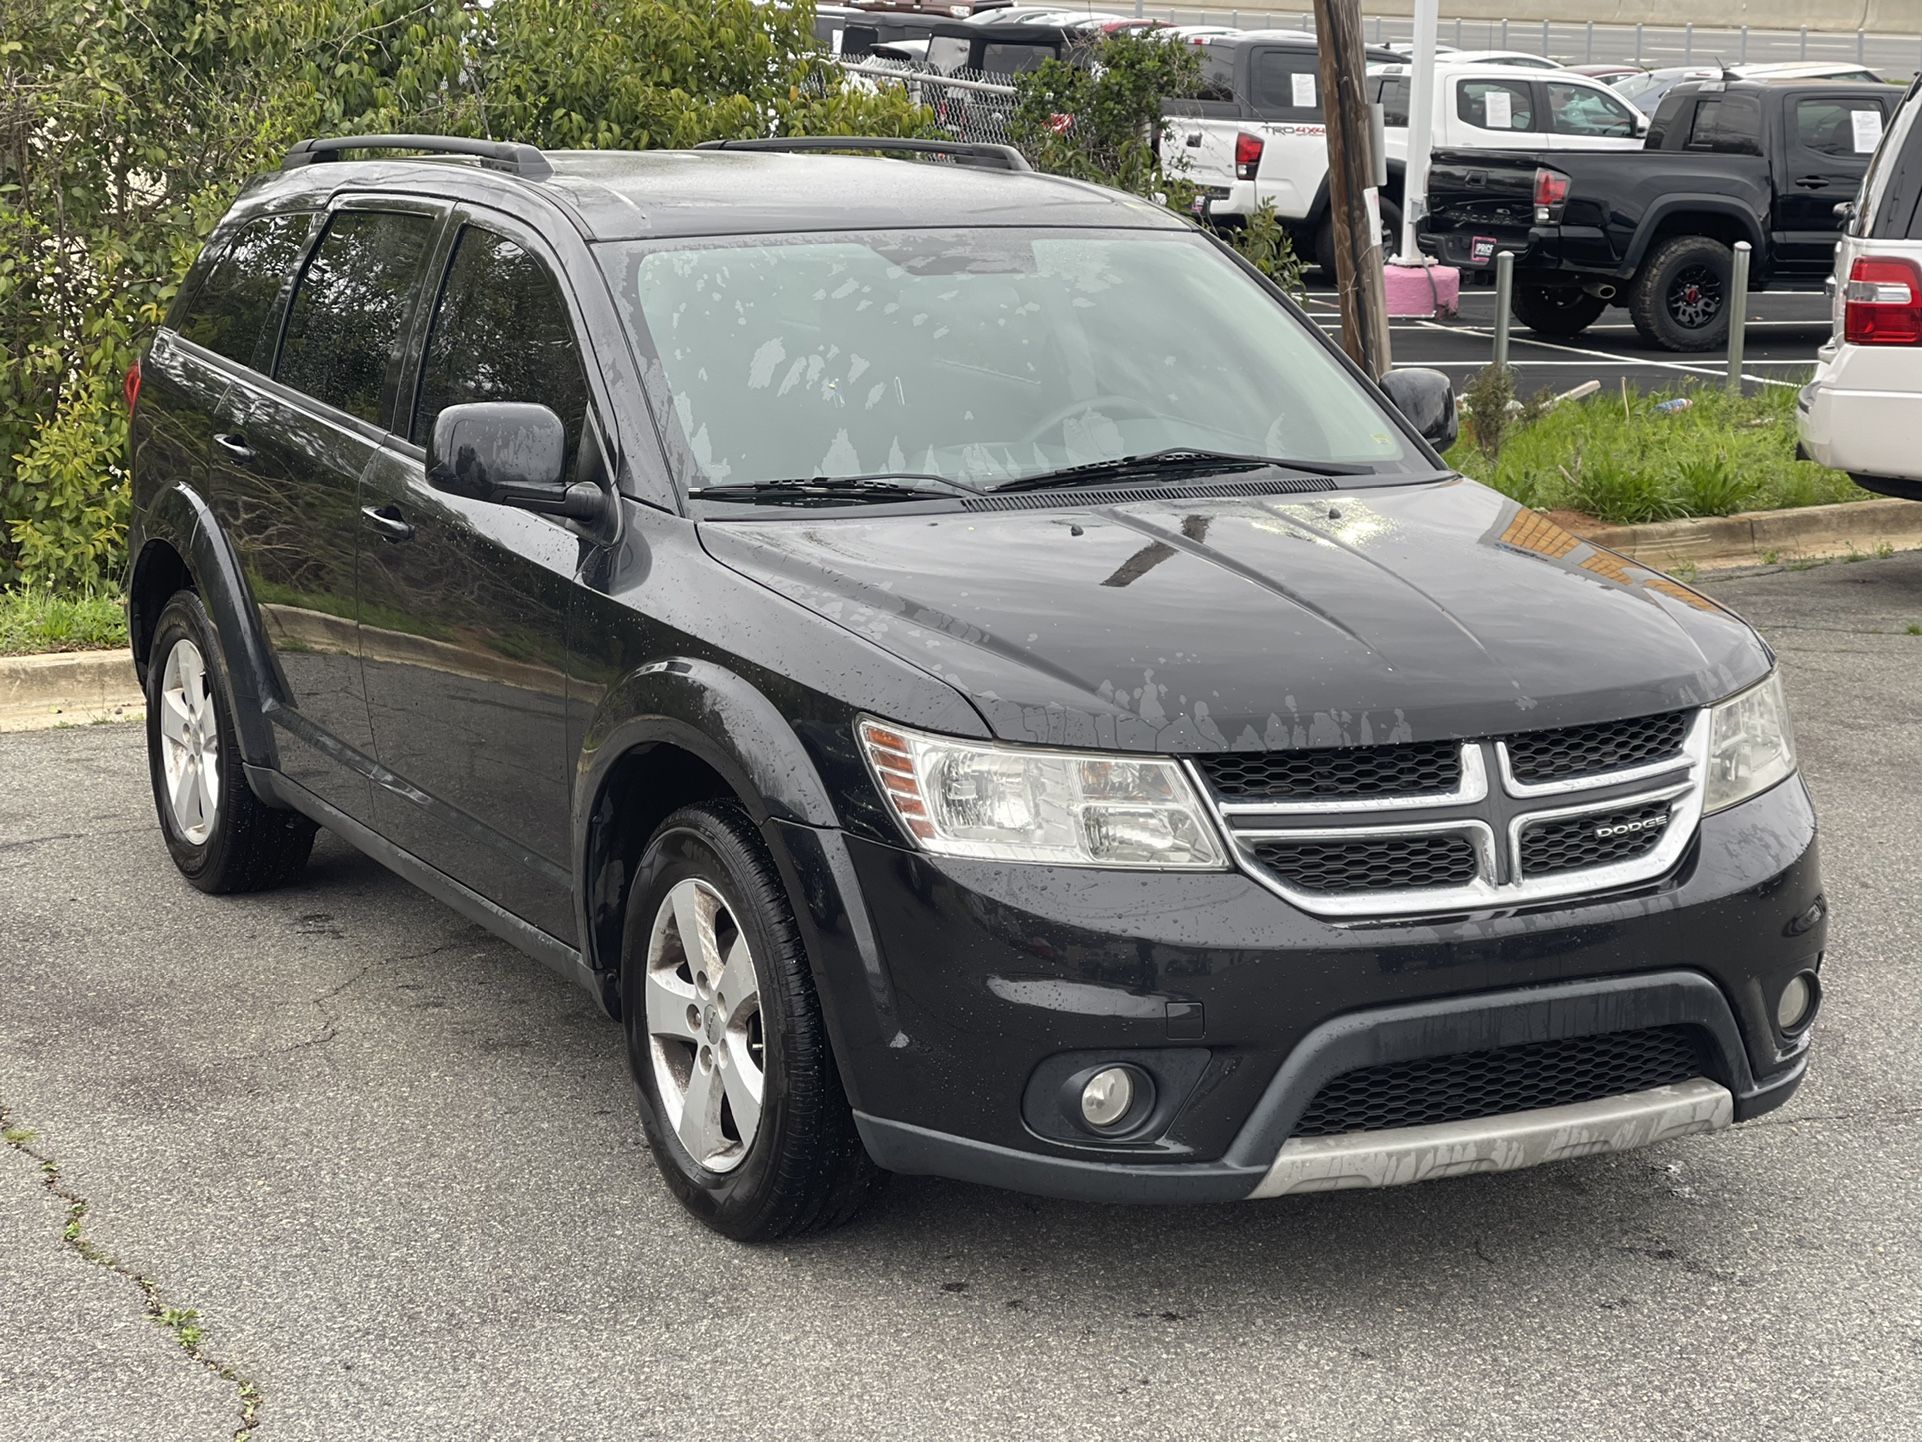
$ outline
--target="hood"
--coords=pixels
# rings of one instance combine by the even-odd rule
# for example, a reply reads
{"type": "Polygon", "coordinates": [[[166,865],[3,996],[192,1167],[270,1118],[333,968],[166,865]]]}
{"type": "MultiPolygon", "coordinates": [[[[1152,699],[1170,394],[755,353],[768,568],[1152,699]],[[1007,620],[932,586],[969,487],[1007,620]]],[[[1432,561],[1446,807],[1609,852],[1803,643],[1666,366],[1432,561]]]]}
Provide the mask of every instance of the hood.
{"type": "Polygon", "coordinates": [[[820,519],[703,523],[702,540],[714,558],[949,683],[972,701],[995,736],[1012,741],[1160,752],[1285,749],[1472,737],[1630,717],[1716,701],[1765,675],[1772,656],[1746,623],[1680,583],[1589,543],[1486,487],[1461,480],[1316,497],[1151,500],[1079,510],[1059,495],[1039,509],[877,517],[842,511],[820,519]]]}

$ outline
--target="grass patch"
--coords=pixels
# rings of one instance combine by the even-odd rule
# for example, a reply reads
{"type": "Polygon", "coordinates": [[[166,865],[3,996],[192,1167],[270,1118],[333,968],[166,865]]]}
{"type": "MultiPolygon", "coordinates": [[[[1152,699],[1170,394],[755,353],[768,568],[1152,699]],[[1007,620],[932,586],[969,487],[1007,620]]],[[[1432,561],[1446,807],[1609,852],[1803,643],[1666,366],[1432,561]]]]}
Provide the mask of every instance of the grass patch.
{"type": "Polygon", "coordinates": [[[1488,430],[1500,437],[1493,449],[1477,444],[1481,431],[1471,413],[1462,441],[1447,455],[1451,466],[1532,507],[1580,511],[1607,523],[1634,523],[1870,499],[1843,474],[1795,458],[1795,389],[1773,386],[1754,396],[1732,397],[1717,385],[1685,380],[1678,389],[1647,393],[1607,391],[1547,408],[1537,398],[1488,430]],[[1662,411],[1657,407],[1681,398],[1689,407],[1662,411]]]}
{"type": "Polygon", "coordinates": [[[125,609],[120,598],[105,596],[58,596],[45,591],[0,591],[0,655],[124,648],[128,643],[125,609]]]}

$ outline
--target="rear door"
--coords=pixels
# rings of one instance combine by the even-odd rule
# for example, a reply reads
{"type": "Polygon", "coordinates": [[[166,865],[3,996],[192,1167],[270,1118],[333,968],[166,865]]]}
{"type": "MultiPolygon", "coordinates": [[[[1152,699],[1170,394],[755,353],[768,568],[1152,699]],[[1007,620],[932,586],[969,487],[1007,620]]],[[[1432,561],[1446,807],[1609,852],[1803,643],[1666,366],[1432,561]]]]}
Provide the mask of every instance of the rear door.
{"type": "Polygon", "coordinates": [[[376,527],[364,533],[360,572],[362,639],[368,705],[382,774],[375,795],[380,830],[397,844],[552,935],[571,941],[575,933],[570,858],[570,762],[566,726],[566,622],[573,579],[594,545],[566,522],[434,490],[425,479],[425,447],[437,415],[447,405],[489,401],[532,402],[549,406],[566,424],[572,479],[605,479],[605,448],[595,416],[609,413],[593,399],[581,327],[552,252],[538,234],[502,215],[478,208],[461,213],[424,328],[418,376],[363,481],[361,502],[376,527]]]}
{"type": "Polygon", "coordinates": [[[1889,96],[1876,89],[1841,87],[1829,94],[1798,93],[1785,98],[1780,114],[1781,142],[1777,172],[1773,246],[1777,271],[1817,274],[1830,270],[1842,223],[1834,210],[1839,203],[1855,198],[1883,132],[1890,105],[1889,96]]]}
{"type": "Polygon", "coordinates": [[[1545,95],[1539,82],[1519,71],[1510,76],[1478,78],[1464,76],[1438,88],[1438,103],[1448,107],[1437,148],[1521,150],[1533,151],[1553,148],[1547,127],[1545,95]]]}
{"type": "Polygon", "coordinates": [[[383,433],[382,419],[391,406],[424,265],[434,242],[442,208],[404,200],[368,198],[336,203],[293,288],[270,378],[252,372],[237,378],[223,403],[212,450],[217,508],[257,607],[286,705],[271,713],[280,728],[280,765],[287,777],[358,820],[371,816],[372,743],[357,638],[356,554],[364,523],[359,512],[359,480],[383,433]]]}

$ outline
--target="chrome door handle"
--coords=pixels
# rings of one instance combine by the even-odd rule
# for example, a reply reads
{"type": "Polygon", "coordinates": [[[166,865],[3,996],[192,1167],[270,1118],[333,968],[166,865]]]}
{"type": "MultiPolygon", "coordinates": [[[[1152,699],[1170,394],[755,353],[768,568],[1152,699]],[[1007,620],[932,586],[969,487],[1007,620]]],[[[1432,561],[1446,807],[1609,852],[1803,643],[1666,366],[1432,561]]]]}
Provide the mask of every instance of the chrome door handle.
{"type": "Polygon", "coordinates": [[[410,539],[414,534],[414,527],[403,518],[397,507],[387,505],[383,506],[366,506],[361,508],[361,514],[371,527],[389,541],[400,541],[410,539]]]}
{"type": "Polygon", "coordinates": [[[256,456],[253,448],[249,445],[244,436],[238,433],[216,433],[213,437],[214,442],[224,450],[235,460],[242,463],[250,462],[256,456]]]}

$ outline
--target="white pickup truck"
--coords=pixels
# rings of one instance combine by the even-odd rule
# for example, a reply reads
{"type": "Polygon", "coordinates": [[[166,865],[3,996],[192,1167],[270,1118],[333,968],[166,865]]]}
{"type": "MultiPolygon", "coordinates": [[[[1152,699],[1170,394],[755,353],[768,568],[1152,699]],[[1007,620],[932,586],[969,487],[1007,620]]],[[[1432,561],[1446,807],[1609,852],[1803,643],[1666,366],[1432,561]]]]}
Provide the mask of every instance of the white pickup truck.
{"type": "MultiPolygon", "coordinates": [[[[1203,89],[1199,97],[1164,103],[1163,156],[1170,171],[1197,185],[1197,212],[1216,222],[1238,223],[1269,202],[1303,251],[1332,272],[1334,242],[1328,212],[1326,129],[1313,40],[1284,32],[1248,32],[1201,43],[1203,89]]],[[[1604,84],[1575,73],[1498,64],[1442,65],[1436,66],[1434,149],[1541,150],[1564,148],[1640,148],[1648,119],[1604,84]]],[[[1367,93],[1384,111],[1388,182],[1381,199],[1384,250],[1391,253],[1399,243],[1401,185],[1408,147],[1409,66],[1391,52],[1370,48],[1367,93]]]]}

